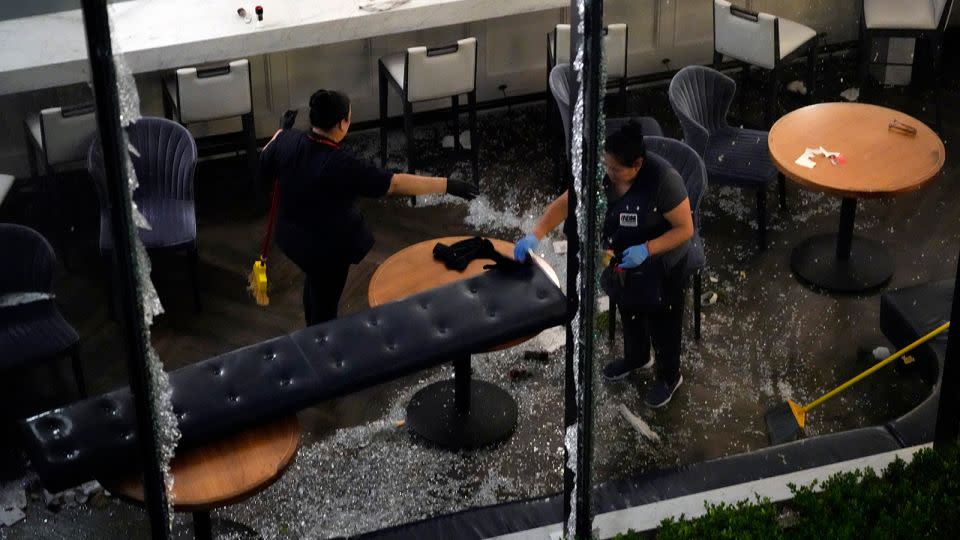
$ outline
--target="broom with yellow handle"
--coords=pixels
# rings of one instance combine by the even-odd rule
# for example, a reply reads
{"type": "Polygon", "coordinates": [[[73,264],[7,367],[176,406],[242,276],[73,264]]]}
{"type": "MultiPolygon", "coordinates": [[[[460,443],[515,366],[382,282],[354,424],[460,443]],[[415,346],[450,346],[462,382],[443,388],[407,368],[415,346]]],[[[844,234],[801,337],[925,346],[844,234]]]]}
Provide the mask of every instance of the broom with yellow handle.
{"type": "Polygon", "coordinates": [[[798,439],[804,430],[806,413],[846,390],[861,380],[935,337],[948,329],[950,325],[948,321],[932,331],[863,372],[807,405],[802,406],[789,399],[785,402],[769,410],[765,416],[771,444],[780,444],[798,439]]]}
{"type": "MultiPolygon", "coordinates": [[[[273,233],[275,229],[276,217],[279,199],[279,179],[275,179],[272,192],[270,210],[268,216],[267,226],[262,243],[259,260],[254,261],[251,271],[248,276],[248,289],[258,305],[263,306],[269,305],[267,270],[267,259],[269,254],[273,233]]],[[[281,123],[281,129],[289,129],[293,127],[297,116],[297,110],[289,110],[284,113],[281,123]]]]}

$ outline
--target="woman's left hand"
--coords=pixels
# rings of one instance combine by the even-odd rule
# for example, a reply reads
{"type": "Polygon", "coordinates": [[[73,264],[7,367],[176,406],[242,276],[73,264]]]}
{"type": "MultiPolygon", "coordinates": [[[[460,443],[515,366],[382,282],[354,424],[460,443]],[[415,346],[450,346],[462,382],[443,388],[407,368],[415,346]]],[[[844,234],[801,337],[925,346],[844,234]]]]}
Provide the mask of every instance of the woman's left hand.
{"type": "Polygon", "coordinates": [[[632,246],[626,249],[623,254],[622,261],[619,265],[619,268],[624,269],[631,269],[640,266],[649,256],[648,248],[645,243],[638,245],[632,246]]]}

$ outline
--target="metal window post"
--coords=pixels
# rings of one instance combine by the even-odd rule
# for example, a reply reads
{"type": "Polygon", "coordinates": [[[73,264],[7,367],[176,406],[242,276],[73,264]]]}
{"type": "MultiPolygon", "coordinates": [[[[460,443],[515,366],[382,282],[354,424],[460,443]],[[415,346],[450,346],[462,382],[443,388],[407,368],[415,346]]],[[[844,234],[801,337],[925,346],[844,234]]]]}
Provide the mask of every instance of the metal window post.
{"type": "Polygon", "coordinates": [[[146,325],[141,298],[135,242],[135,231],[130,208],[130,198],[123,133],[120,118],[120,102],[117,85],[117,76],[112,49],[106,0],[81,0],[95,100],[98,131],[102,147],[109,200],[113,246],[110,262],[116,270],[113,274],[119,295],[118,321],[127,359],[129,378],[135,406],[140,461],[144,474],[144,497],[150,520],[153,539],[168,539],[170,532],[169,510],[163,475],[159,458],[157,433],[158,415],[150,398],[151,381],[148,366],[148,348],[149,330],[146,325]]]}
{"type": "Polygon", "coordinates": [[[576,432],[574,470],[570,469],[571,448],[566,447],[564,477],[564,509],[567,538],[591,539],[593,516],[591,498],[592,478],[593,370],[595,314],[595,283],[598,237],[596,230],[599,162],[599,119],[602,112],[601,79],[603,0],[571,0],[571,58],[574,63],[583,42],[583,63],[582,84],[574,80],[571,95],[571,119],[579,97],[582,93],[583,115],[582,137],[578,140],[571,137],[571,144],[581,146],[583,158],[578,171],[573,171],[571,178],[582,178],[581,190],[578,194],[574,183],[569,188],[569,219],[574,225],[578,223],[577,199],[582,198],[584,220],[571,230],[584,229],[582,247],[578,238],[571,239],[568,255],[567,289],[570,315],[578,318],[580,324],[567,326],[565,382],[565,433],[576,432]],[[577,275],[584,277],[578,285],[577,275]],[[583,34],[579,29],[582,17],[583,34]],[[580,4],[585,8],[581,15],[580,4]],[[571,522],[571,512],[576,518],[571,522]]]}

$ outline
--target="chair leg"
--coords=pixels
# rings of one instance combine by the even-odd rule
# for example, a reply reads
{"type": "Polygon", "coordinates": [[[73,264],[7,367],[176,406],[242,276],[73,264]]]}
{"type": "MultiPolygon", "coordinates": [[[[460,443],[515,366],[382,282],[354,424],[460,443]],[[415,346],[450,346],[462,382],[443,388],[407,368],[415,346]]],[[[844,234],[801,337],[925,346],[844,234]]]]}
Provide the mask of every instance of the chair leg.
{"type": "Polygon", "coordinates": [[[188,254],[189,260],[189,268],[196,311],[200,312],[203,308],[202,307],[198,277],[199,255],[199,247],[197,242],[195,241],[188,254]]]}
{"type": "Polygon", "coordinates": [[[459,150],[463,147],[460,143],[459,109],[459,96],[451,96],[452,115],[454,139],[454,150],[459,150]]]}
{"type": "Polygon", "coordinates": [[[695,273],[694,278],[694,336],[697,341],[699,341],[701,337],[701,323],[702,301],[702,281],[701,270],[698,269],[695,273]]]}
{"type": "Polygon", "coordinates": [[[817,47],[816,46],[817,38],[814,38],[811,43],[808,51],[807,66],[807,96],[809,104],[813,104],[817,102],[815,98],[816,82],[817,47]]]}
{"type": "Polygon", "coordinates": [[[870,55],[873,41],[872,37],[866,30],[861,27],[862,36],[860,46],[859,81],[860,93],[860,97],[859,101],[866,102],[865,96],[869,82],[869,77],[870,55]]]}
{"type": "Polygon", "coordinates": [[[942,121],[942,86],[941,65],[943,46],[943,39],[941,34],[937,34],[936,36],[931,38],[933,71],[934,71],[932,83],[934,87],[934,100],[936,109],[935,118],[935,128],[937,132],[941,137],[943,136],[942,121]]]}
{"type": "Polygon", "coordinates": [[[75,380],[80,397],[84,399],[88,396],[87,392],[86,385],[79,352],[79,343],[71,349],[70,353],[73,371],[75,380]]]}
{"type": "Polygon", "coordinates": [[[387,152],[387,127],[388,105],[388,84],[384,67],[382,63],[379,63],[379,108],[380,130],[380,162],[381,168],[386,168],[387,152]]]}
{"type": "Polygon", "coordinates": [[[718,71],[721,69],[722,62],[723,58],[723,54],[715,50],[714,49],[713,58],[713,68],[718,71]]]}
{"type": "Polygon", "coordinates": [[[475,90],[468,93],[469,123],[471,150],[472,171],[474,182],[478,189],[480,180],[479,171],[479,155],[480,137],[477,130],[476,99],[476,92],[475,90]]]}
{"type": "Polygon", "coordinates": [[[769,73],[768,100],[766,106],[764,122],[767,130],[771,128],[777,116],[778,106],[777,94],[779,87],[779,80],[780,70],[776,67],[769,73]]]}
{"type": "Polygon", "coordinates": [[[167,92],[165,83],[161,80],[161,86],[162,102],[164,118],[169,119],[173,119],[172,102],[171,104],[170,98],[167,92]]]}
{"type": "Polygon", "coordinates": [[[787,208],[786,195],[786,184],[784,175],[780,172],[778,175],[778,188],[780,208],[784,210],[788,209],[787,208]]]}
{"type": "Polygon", "coordinates": [[[259,184],[258,180],[259,174],[259,164],[257,148],[257,142],[254,116],[252,112],[241,116],[246,145],[246,150],[248,165],[248,171],[250,175],[251,193],[255,196],[259,191],[259,184]]]}
{"type": "Polygon", "coordinates": [[[619,91],[620,95],[620,99],[619,99],[622,110],[622,116],[630,116],[629,113],[628,101],[627,92],[627,75],[624,73],[624,77],[620,79],[619,91]]]}
{"type": "Polygon", "coordinates": [[[24,132],[27,149],[29,165],[30,167],[31,178],[36,179],[39,175],[37,149],[34,143],[32,134],[30,132],[26,124],[24,124],[24,132]]]}
{"type": "Polygon", "coordinates": [[[406,169],[409,174],[415,172],[415,144],[413,128],[413,117],[412,104],[408,102],[404,98],[404,125],[406,140],[407,167],[406,169]]]}
{"type": "Polygon", "coordinates": [[[766,203],[767,193],[766,184],[757,189],[756,196],[758,235],[758,247],[760,252],[766,251],[767,247],[766,231],[767,219],[766,203]]]}

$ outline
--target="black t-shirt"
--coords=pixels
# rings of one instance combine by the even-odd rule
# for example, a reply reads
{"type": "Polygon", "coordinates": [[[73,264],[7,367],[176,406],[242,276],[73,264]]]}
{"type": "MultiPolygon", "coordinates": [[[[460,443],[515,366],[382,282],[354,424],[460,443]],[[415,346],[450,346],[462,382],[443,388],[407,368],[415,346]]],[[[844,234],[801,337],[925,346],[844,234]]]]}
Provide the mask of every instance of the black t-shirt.
{"type": "Polygon", "coordinates": [[[384,196],[388,191],[393,173],[374,166],[339,148],[337,144],[317,134],[288,129],[280,132],[260,155],[260,172],[264,178],[279,178],[279,202],[276,233],[277,243],[287,256],[307,272],[329,261],[358,263],[373,246],[374,239],[358,209],[354,205],[358,197],[378,198],[384,196]]]}

